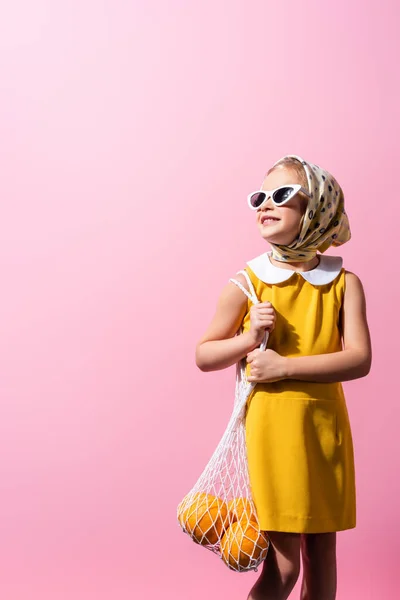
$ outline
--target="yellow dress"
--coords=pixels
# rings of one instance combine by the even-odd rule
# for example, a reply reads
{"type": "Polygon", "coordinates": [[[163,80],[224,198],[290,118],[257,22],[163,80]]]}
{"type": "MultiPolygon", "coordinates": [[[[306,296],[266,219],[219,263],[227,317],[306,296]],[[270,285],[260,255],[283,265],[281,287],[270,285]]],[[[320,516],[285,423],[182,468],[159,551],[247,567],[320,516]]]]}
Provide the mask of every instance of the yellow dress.
{"type": "MultiPolygon", "coordinates": [[[[356,527],[356,498],[353,441],[342,383],[321,383],[287,379],[276,382],[257,383],[248,400],[246,410],[246,440],[251,490],[262,530],[304,533],[318,533],[344,530],[356,527]]],[[[270,301],[276,312],[276,325],[266,345],[285,357],[329,353],[342,350],[340,314],[345,288],[345,274],[341,257],[320,255],[320,264],[310,271],[302,273],[275,266],[270,261],[270,251],[246,263],[246,268],[260,302],[270,301]]],[[[243,331],[249,331],[251,301],[248,300],[247,311],[243,321],[243,331]]]]}

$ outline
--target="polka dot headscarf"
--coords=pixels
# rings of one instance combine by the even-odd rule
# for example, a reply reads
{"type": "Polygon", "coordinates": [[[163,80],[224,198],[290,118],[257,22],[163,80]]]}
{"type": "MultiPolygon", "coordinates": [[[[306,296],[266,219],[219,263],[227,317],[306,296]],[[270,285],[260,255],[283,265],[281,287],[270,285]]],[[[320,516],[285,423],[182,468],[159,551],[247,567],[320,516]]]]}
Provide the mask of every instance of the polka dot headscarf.
{"type": "Polygon", "coordinates": [[[274,244],[269,242],[272,248],[272,256],[275,260],[293,262],[309,261],[317,255],[317,251],[323,253],[331,246],[339,246],[351,239],[351,234],[348,219],[344,207],[344,197],[342,189],[331,174],[318,166],[308,162],[296,155],[288,155],[275,162],[274,167],[285,158],[294,158],[301,163],[306,173],[308,184],[308,190],[312,196],[308,199],[308,205],[304,215],[301,230],[296,239],[289,246],[274,244]]]}

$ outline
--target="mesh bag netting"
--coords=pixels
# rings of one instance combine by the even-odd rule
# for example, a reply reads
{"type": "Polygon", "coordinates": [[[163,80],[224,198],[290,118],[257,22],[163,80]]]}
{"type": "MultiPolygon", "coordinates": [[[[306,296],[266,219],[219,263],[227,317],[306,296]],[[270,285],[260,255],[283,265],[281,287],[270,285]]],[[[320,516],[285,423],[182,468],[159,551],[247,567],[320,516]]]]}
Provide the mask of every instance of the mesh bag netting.
{"type": "MultiPolygon", "coordinates": [[[[243,359],[236,364],[236,380],[234,406],[228,425],[214,453],[194,486],[178,505],[177,514],[179,526],[193,541],[218,555],[230,569],[239,572],[255,570],[267,556],[269,541],[267,534],[260,530],[256,509],[252,498],[248,470],[245,431],[245,417],[247,400],[256,384],[247,380],[246,373],[246,360],[243,359]]],[[[259,302],[251,281],[246,271],[238,271],[244,274],[250,289],[250,293],[236,279],[231,279],[248,297],[255,305],[259,302]]],[[[265,350],[268,338],[267,331],[259,348],[265,350]]],[[[237,334],[242,333],[241,327],[237,334]]]]}

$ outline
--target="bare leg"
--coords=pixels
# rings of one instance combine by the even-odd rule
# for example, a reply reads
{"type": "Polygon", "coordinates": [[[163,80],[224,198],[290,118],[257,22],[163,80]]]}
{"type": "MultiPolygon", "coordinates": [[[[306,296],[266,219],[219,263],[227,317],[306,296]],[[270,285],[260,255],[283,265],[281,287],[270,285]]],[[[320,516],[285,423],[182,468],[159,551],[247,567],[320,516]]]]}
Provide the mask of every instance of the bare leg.
{"type": "Polygon", "coordinates": [[[337,584],[336,545],[336,532],[312,534],[301,534],[301,553],[303,565],[303,577],[300,598],[302,600],[335,600],[336,596],[337,584]]]}
{"type": "Polygon", "coordinates": [[[270,544],[266,558],[263,564],[262,573],[250,591],[247,600],[286,600],[293,588],[299,576],[300,570],[300,534],[281,532],[266,532],[270,540],[270,544]]]}

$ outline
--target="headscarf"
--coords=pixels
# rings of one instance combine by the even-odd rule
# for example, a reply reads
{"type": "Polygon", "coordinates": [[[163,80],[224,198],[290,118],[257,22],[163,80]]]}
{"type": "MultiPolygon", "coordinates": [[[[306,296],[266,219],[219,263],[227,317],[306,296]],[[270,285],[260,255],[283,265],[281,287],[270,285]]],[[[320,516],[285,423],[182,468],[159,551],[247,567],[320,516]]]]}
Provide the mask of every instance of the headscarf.
{"type": "Polygon", "coordinates": [[[273,166],[277,165],[285,158],[295,158],[301,163],[307,176],[308,190],[311,194],[302,222],[300,233],[290,245],[282,245],[269,242],[272,248],[272,257],[278,261],[289,262],[303,262],[311,260],[317,255],[317,251],[323,253],[331,246],[340,246],[351,238],[349,223],[344,207],[344,193],[335,178],[327,171],[316,165],[308,162],[296,155],[287,155],[276,162],[273,166]]]}

